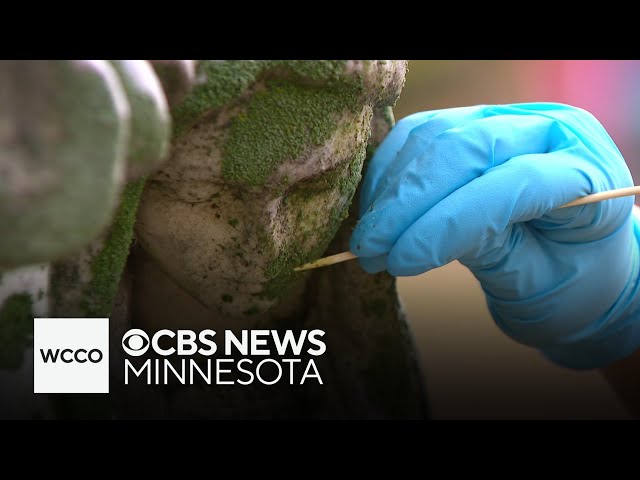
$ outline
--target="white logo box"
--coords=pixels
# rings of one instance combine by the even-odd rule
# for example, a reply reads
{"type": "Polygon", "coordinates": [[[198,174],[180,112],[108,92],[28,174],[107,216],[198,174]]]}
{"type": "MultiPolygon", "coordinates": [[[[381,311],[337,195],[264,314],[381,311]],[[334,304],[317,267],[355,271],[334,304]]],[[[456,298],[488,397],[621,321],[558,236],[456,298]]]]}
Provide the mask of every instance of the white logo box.
{"type": "Polygon", "coordinates": [[[109,393],[109,318],[34,318],[34,393],[109,393]]]}

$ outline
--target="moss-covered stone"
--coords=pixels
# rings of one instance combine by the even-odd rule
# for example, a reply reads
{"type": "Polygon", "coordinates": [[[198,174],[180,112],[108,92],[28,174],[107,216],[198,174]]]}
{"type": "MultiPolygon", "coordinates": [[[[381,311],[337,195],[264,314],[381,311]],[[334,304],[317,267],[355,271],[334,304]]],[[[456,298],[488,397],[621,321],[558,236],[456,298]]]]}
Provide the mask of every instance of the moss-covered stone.
{"type": "Polygon", "coordinates": [[[286,204],[285,209],[296,212],[299,217],[295,223],[295,232],[291,232],[287,235],[288,243],[274,261],[269,264],[265,270],[266,281],[260,296],[269,299],[278,299],[291,287],[292,283],[304,276],[305,272],[295,272],[292,268],[321,257],[324,253],[343,221],[347,218],[351,201],[361,178],[361,172],[367,149],[363,145],[350,162],[341,165],[332,172],[326,173],[316,179],[302,183],[289,195],[283,200],[286,204]],[[319,192],[325,191],[330,193],[335,190],[337,185],[337,194],[343,199],[328,212],[316,206],[319,192]]]}
{"type": "Polygon", "coordinates": [[[197,87],[173,113],[176,136],[188,129],[205,114],[225,106],[240,97],[258,81],[264,82],[264,88],[253,93],[246,112],[232,119],[229,135],[223,146],[222,175],[228,180],[241,181],[253,186],[262,185],[278,165],[299,155],[306,149],[323,144],[335,131],[340,114],[354,109],[363,95],[364,83],[358,75],[348,73],[345,61],[203,61],[200,66],[208,81],[197,87]]]}
{"type": "MultiPolygon", "coordinates": [[[[313,326],[332,333],[326,337],[331,360],[331,367],[345,387],[348,398],[365,398],[369,407],[360,407],[357,414],[364,418],[407,419],[424,419],[429,417],[416,350],[398,301],[394,278],[386,272],[367,274],[354,262],[345,262],[330,267],[310,271],[306,292],[313,292],[310,299],[305,298],[305,305],[312,318],[319,318],[313,326]]],[[[356,200],[351,207],[351,215],[341,226],[326,254],[348,250],[352,229],[356,226],[359,206],[356,200]]],[[[390,118],[381,108],[374,112],[367,162],[391,127],[390,118]]],[[[326,385],[338,383],[328,379],[326,385]]]]}
{"type": "Polygon", "coordinates": [[[395,102],[406,66],[403,62],[323,61],[201,61],[200,67],[203,83],[196,86],[182,104],[172,109],[174,124],[174,146],[171,159],[151,180],[144,194],[137,225],[137,235],[143,248],[177,284],[211,309],[248,322],[243,313],[256,303],[264,314],[278,305],[277,300],[298,290],[307,277],[293,272],[295,265],[321,257],[345,217],[361,174],[373,111],[395,102]],[[234,302],[222,302],[221,297],[228,292],[233,292],[234,302]],[[212,276],[211,270],[225,273],[212,276]]]}
{"type": "Polygon", "coordinates": [[[340,115],[346,111],[353,111],[357,104],[359,90],[357,85],[337,88],[311,88],[281,81],[269,81],[266,90],[255,93],[245,114],[238,115],[232,122],[228,138],[223,148],[222,176],[229,180],[240,181],[255,186],[263,184],[281,163],[297,157],[309,148],[321,145],[335,133],[340,115]]]}
{"type": "Polygon", "coordinates": [[[203,61],[199,63],[198,69],[206,79],[204,83],[196,86],[183,102],[177,107],[172,110],[172,116],[174,123],[174,137],[179,135],[189,128],[205,113],[220,108],[233,99],[241,95],[255,80],[262,67],[261,61],[203,61]]]}
{"type": "Polygon", "coordinates": [[[173,117],[175,125],[175,134],[178,135],[191,126],[205,113],[220,108],[241,95],[260,78],[263,73],[277,69],[288,73],[293,76],[306,78],[311,81],[328,83],[337,82],[348,77],[345,67],[347,61],[304,61],[286,60],[226,61],[207,60],[199,62],[199,72],[207,78],[204,83],[195,87],[193,91],[173,112],[173,117]]]}
{"type": "Polygon", "coordinates": [[[33,304],[32,297],[28,294],[15,294],[10,296],[5,300],[0,309],[0,370],[17,370],[22,366],[25,348],[26,349],[32,345],[33,325],[33,314],[32,310],[33,304]]]}
{"type": "Polygon", "coordinates": [[[84,300],[84,304],[87,315],[98,317],[109,316],[111,311],[118,286],[126,262],[133,237],[133,226],[135,222],[138,203],[144,187],[145,178],[127,184],[122,195],[121,202],[109,231],[104,246],[92,263],[92,279],[87,288],[84,300]]]}
{"type": "Polygon", "coordinates": [[[51,276],[52,310],[56,316],[72,316],[105,317],[110,315],[122,273],[124,269],[133,237],[133,229],[139,200],[144,187],[145,177],[128,184],[122,193],[120,203],[113,221],[105,236],[87,247],[80,254],[54,263],[51,276]]]}

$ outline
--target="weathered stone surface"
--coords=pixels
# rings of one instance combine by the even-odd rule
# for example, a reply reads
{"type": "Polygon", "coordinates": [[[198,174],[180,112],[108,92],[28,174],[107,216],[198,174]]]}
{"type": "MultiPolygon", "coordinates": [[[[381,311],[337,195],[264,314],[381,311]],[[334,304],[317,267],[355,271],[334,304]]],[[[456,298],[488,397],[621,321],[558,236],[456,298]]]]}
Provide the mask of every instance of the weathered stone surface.
{"type": "MultiPolygon", "coordinates": [[[[388,131],[392,121],[390,109],[402,87],[407,62],[385,61],[204,61],[200,73],[208,78],[185,97],[196,74],[192,64],[178,66],[176,94],[167,92],[175,123],[171,156],[146,185],[136,228],[139,241],[122,276],[132,239],[132,228],[144,178],[125,188],[117,214],[111,218],[124,175],[123,154],[114,161],[110,177],[104,161],[99,168],[80,165],[78,172],[71,172],[88,147],[81,142],[68,164],[50,164],[47,155],[61,146],[49,137],[48,124],[57,127],[59,109],[27,103],[27,114],[17,130],[0,111],[0,146],[35,172],[48,171],[69,175],[71,185],[92,186],[88,172],[97,172],[113,191],[111,200],[102,202],[110,228],[97,228],[72,250],[70,240],[53,256],[51,269],[51,314],[62,316],[112,316],[114,389],[111,396],[118,416],[150,417],[263,418],[424,418],[427,413],[414,349],[397,298],[394,279],[386,274],[366,275],[354,261],[311,272],[293,274],[292,267],[323,255],[345,250],[357,216],[356,190],[367,157],[388,131]],[[318,362],[325,384],[270,388],[258,385],[242,389],[211,387],[125,389],[117,376],[122,365],[119,337],[132,325],[151,331],[161,328],[227,328],[324,329],[329,350],[318,362]],[[42,148],[29,150],[24,131],[35,120],[37,133],[48,141],[42,148]]],[[[15,388],[26,383],[24,371],[32,354],[20,320],[36,314],[34,292],[21,292],[14,280],[2,306],[0,322],[19,353],[5,350],[8,377],[0,370],[0,384],[15,388]]],[[[0,173],[8,172],[10,183],[0,183],[0,215],[15,223],[19,205],[35,205],[21,171],[0,156],[0,173]]],[[[66,195],[55,206],[77,201],[69,210],[50,211],[39,218],[46,238],[49,222],[71,234],[79,233],[75,224],[98,205],[66,195]],[[59,223],[62,214],[71,217],[67,223],[59,223]]],[[[110,415],[110,410],[78,396],[56,397],[55,412],[77,416],[90,407],[91,415],[110,415]]],[[[52,407],[44,402],[22,414],[49,417],[52,407]]],[[[151,94],[140,89],[153,116],[162,110],[151,94]]],[[[95,114],[107,127],[114,118],[127,124],[127,115],[95,114]]],[[[131,139],[123,133],[110,137],[124,152],[131,139]]],[[[46,174],[38,192],[55,197],[46,174]]],[[[123,80],[119,90],[128,92],[130,105],[136,89],[123,80]]],[[[30,272],[29,289],[40,284],[41,272],[30,272]]],[[[162,133],[146,137],[160,151],[162,133]]],[[[46,103],[56,90],[44,94],[27,82],[46,103]]],[[[0,269],[5,265],[0,235],[0,269]]],[[[94,71],[114,71],[101,64],[94,71]]],[[[161,132],[164,124],[159,120],[154,131],[161,132]]],[[[145,157],[154,165],[155,153],[145,157]]],[[[171,84],[160,74],[164,88],[171,84]]],[[[19,251],[15,238],[11,252],[19,251]]]]}
{"type": "MultiPolygon", "coordinates": [[[[327,353],[317,360],[325,384],[267,387],[256,385],[240,388],[202,385],[185,388],[123,388],[119,397],[121,414],[132,417],[255,418],[426,418],[428,413],[417,356],[395,289],[395,279],[387,274],[367,275],[354,261],[292,276],[291,267],[322,255],[347,250],[349,237],[357,219],[357,193],[341,191],[341,182],[358,184],[366,150],[371,154],[392,126],[393,116],[389,107],[364,104],[362,116],[351,117],[351,132],[337,128],[319,148],[307,137],[308,147],[271,169],[254,168],[246,160],[251,151],[243,148],[239,163],[247,163],[242,169],[224,168],[225,143],[232,136],[233,118],[253,122],[251,110],[256,95],[269,89],[262,85],[232,108],[218,107],[193,124],[189,139],[177,145],[171,158],[147,186],[137,226],[140,237],[148,235],[133,252],[128,265],[133,280],[130,323],[147,331],[183,328],[240,329],[252,326],[273,329],[322,329],[326,331],[327,353]],[[265,255],[269,262],[273,237],[279,240],[281,278],[272,284],[259,281],[265,255]],[[194,276],[192,284],[179,284],[175,270],[198,264],[197,256],[210,260],[202,276],[194,276]],[[248,251],[250,264],[235,263],[235,253],[248,251]],[[282,187],[281,168],[296,179],[282,187]],[[265,283],[273,294],[259,307],[256,301],[265,294],[265,283]],[[170,260],[160,259],[152,253],[175,252],[170,260]],[[155,215],[167,207],[171,213],[159,213],[164,221],[153,221],[155,215]],[[167,224],[179,217],[181,228],[167,224]],[[328,219],[339,211],[335,227],[328,219]],[[221,248],[231,239],[235,248],[221,248]],[[156,230],[144,230],[149,220],[156,230]],[[343,222],[352,197],[356,198],[343,222]]],[[[278,70],[278,74],[309,88],[308,79],[278,70]]],[[[404,64],[396,64],[396,73],[404,75],[404,64]]],[[[295,130],[295,126],[277,132],[279,136],[295,130]]],[[[342,118],[334,112],[325,112],[328,118],[342,118]]],[[[227,82],[238,79],[238,75],[228,75],[227,82]]],[[[183,105],[198,104],[187,99],[183,105]]],[[[394,82],[399,92],[402,81],[394,82]]],[[[334,88],[350,88],[339,83],[334,88]]],[[[258,139],[269,144],[269,137],[258,139]]]]}
{"type": "Polygon", "coordinates": [[[207,307],[227,317],[233,317],[236,325],[253,325],[285,293],[295,289],[295,284],[304,282],[304,275],[291,272],[294,266],[318,257],[324,252],[345,217],[361,176],[373,109],[394,103],[403,85],[406,61],[209,61],[200,63],[208,81],[195,89],[174,112],[174,137],[170,159],[148,181],[140,204],[136,233],[145,250],[169,276],[207,307]]]}

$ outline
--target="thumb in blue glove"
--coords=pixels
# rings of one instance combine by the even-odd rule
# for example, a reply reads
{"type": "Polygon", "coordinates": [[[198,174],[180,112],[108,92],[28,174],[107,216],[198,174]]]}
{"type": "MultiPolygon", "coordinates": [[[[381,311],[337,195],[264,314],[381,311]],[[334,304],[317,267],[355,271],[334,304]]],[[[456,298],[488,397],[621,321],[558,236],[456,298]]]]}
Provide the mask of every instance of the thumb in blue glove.
{"type": "Polygon", "coordinates": [[[578,369],[598,368],[630,354],[640,346],[640,312],[638,239],[640,228],[632,214],[633,201],[631,197],[557,210],[558,206],[588,194],[633,185],[632,178],[620,152],[601,124],[588,112],[568,105],[538,103],[457,108],[415,114],[398,122],[372,158],[362,186],[361,218],[351,238],[351,251],[360,257],[361,267],[370,272],[385,270],[396,276],[416,275],[456,260],[467,266],[481,283],[491,314],[500,328],[517,341],[537,348],[557,364],[578,369]]]}

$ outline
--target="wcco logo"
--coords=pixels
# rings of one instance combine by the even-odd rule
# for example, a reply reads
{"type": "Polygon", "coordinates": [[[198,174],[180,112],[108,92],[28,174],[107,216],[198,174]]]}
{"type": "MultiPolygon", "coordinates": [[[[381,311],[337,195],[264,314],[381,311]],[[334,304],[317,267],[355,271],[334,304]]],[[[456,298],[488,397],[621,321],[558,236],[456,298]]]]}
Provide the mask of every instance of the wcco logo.
{"type": "Polygon", "coordinates": [[[34,393],[109,393],[109,320],[105,318],[34,318],[34,393]]]}
{"type": "Polygon", "coordinates": [[[65,363],[70,363],[74,362],[83,363],[89,361],[93,363],[99,363],[103,358],[103,354],[100,350],[96,349],[89,350],[83,349],[74,350],[70,349],[59,350],[61,349],[50,350],[52,349],[45,350],[41,349],[40,351],[44,364],[49,362],[54,363],[59,360],[65,363]]]}

